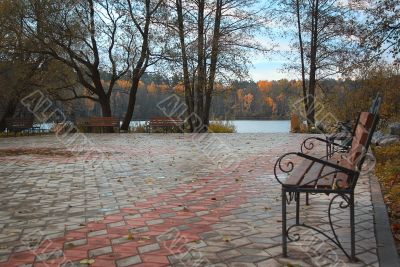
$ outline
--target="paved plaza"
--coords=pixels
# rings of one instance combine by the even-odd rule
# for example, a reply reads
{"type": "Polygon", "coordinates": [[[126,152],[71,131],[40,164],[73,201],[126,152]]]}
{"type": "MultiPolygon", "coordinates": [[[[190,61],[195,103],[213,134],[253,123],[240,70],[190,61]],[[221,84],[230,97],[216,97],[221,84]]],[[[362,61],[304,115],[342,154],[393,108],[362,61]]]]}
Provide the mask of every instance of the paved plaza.
{"type": "MultiPolygon", "coordinates": [[[[359,262],[350,264],[342,252],[317,233],[306,229],[295,229],[301,235],[301,240],[289,244],[289,259],[282,258],[281,213],[280,186],[273,176],[273,167],[278,156],[291,151],[299,151],[301,142],[308,135],[282,134],[205,134],[196,136],[187,134],[98,134],[59,136],[0,138],[0,266],[237,266],[379,266],[374,228],[374,216],[370,190],[370,174],[362,175],[356,189],[356,249],[359,262]]],[[[310,206],[301,205],[301,219],[309,224],[320,228],[328,233],[330,229],[327,213],[329,201],[333,196],[321,195],[311,195],[310,206]]],[[[337,202],[332,212],[333,223],[345,247],[349,250],[349,210],[340,208],[337,202]]],[[[294,219],[294,202],[288,208],[290,221],[294,219]]]]}

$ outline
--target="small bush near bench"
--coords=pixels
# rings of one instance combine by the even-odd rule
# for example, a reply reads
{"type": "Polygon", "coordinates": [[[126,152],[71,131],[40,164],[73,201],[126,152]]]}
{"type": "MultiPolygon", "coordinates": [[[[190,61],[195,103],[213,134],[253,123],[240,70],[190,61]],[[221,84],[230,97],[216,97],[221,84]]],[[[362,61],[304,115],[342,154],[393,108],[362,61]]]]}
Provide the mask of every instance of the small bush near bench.
{"type": "Polygon", "coordinates": [[[209,132],[216,133],[234,133],[236,132],[236,128],[232,123],[228,122],[225,122],[219,121],[217,122],[211,122],[208,127],[209,132]]]}

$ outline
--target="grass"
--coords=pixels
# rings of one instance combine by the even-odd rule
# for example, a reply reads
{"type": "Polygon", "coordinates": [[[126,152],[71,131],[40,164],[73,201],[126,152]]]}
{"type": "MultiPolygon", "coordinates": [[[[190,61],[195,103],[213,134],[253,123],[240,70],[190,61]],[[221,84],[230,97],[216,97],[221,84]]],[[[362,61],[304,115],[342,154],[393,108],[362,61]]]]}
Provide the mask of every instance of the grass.
{"type": "Polygon", "coordinates": [[[13,132],[9,133],[4,132],[0,132],[0,138],[9,138],[13,137],[30,136],[39,136],[53,134],[49,132],[40,132],[28,133],[30,134],[26,133],[17,132],[16,135],[13,132]]]}
{"type": "Polygon", "coordinates": [[[385,202],[387,206],[390,219],[391,223],[392,230],[396,243],[399,253],[400,251],[400,144],[393,144],[393,145],[382,147],[372,147],[377,160],[377,164],[375,170],[375,172],[378,178],[382,188],[385,202]]]}
{"type": "Polygon", "coordinates": [[[214,133],[234,133],[236,132],[236,128],[233,124],[229,122],[218,121],[216,122],[211,122],[208,127],[208,131],[214,133]]]}
{"type": "Polygon", "coordinates": [[[137,133],[146,133],[146,127],[143,123],[143,125],[139,123],[140,124],[135,125],[132,127],[130,127],[130,132],[137,133]]]}

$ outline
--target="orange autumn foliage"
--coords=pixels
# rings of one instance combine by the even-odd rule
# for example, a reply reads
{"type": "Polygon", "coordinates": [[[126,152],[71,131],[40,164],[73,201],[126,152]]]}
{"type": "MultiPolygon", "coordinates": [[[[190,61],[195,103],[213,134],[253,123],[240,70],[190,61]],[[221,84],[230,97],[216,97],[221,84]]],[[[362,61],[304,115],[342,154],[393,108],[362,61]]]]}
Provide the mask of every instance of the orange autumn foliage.
{"type": "Polygon", "coordinates": [[[181,82],[179,83],[173,88],[176,93],[183,93],[185,91],[184,84],[181,82]]]}
{"type": "Polygon", "coordinates": [[[169,91],[169,85],[163,82],[160,86],[159,84],[159,88],[161,92],[161,93],[165,93],[165,92],[169,91]]]}
{"type": "Polygon", "coordinates": [[[245,95],[243,99],[244,103],[244,106],[245,110],[249,110],[252,103],[254,99],[254,95],[250,93],[249,93],[245,95]]]}
{"type": "Polygon", "coordinates": [[[127,80],[118,80],[117,83],[117,85],[123,89],[127,90],[130,89],[132,85],[131,81],[127,80]]]}
{"type": "Polygon", "coordinates": [[[244,94],[244,90],[242,89],[238,89],[237,92],[238,100],[241,101],[243,100],[244,94]]]}
{"type": "Polygon", "coordinates": [[[271,107],[273,113],[275,113],[277,108],[277,106],[275,102],[271,97],[268,96],[264,98],[266,104],[271,107]]]}
{"type": "Polygon", "coordinates": [[[260,80],[257,84],[260,92],[264,93],[268,93],[272,90],[273,82],[271,81],[264,80],[260,80]]]}
{"type": "Polygon", "coordinates": [[[147,89],[148,93],[153,94],[155,94],[157,91],[157,87],[155,83],[153,81],[151,84],[147,85],[147,89]]]}

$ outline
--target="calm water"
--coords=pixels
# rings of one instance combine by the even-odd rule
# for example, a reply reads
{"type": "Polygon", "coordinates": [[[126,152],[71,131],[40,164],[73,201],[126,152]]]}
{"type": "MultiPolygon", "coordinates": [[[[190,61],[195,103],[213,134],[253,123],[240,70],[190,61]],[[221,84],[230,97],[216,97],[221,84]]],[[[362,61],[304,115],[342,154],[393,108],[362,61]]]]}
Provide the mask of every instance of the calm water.
{"type": "MultiPolygon", "coordinates": [[[[290,130],[290,120],[231,120],[230,123],[234,124],[238,133],[288,133],[290,130]]],[[[45,123],[40,125],[41,128],[47,130],[51,128],[53,124],[45,123]]],[[[130,124],[131,127],[139,124],[143,125],[146,121],[132,121],[130,124]]]]}
{"type": "Polygon", "coordinates": [[[288,133],[290,130],[290,121],[288,120],[232,120],[234,121],[229,121],[236,126],[236,131],[239,133],[288,133]]]}
{"type": "MultiPolygon", "coordinates": [[[[232,120],[228,122],[235,125],[237,133],[288,133],[290,130],[290,120],[232,120]]],[[[139,124],[144,124],[146,121],[132,121],[130,126],[135,126],[139,124]]]]}

